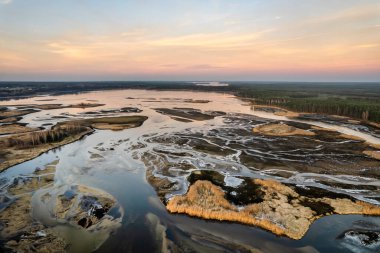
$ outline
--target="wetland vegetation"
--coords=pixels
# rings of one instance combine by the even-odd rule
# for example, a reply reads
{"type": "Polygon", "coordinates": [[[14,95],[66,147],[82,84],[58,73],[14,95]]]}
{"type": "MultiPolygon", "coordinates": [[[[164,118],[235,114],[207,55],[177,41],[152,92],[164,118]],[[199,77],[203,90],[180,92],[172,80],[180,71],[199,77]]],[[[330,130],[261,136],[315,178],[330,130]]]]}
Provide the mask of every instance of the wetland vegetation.
{"type": "MultiPolygon", "coordinates": [[[[380,181],[379,166],[380,143],[378,126],[362,120],[319,113],[291,112],[286,106],[269,104],[253,105],[254,101],[232,96],[246,84],[233,84],[219,87],[200,86],[199,89],[216,89],[218,93],[207,92],[123,90],[40,97],[1,102],[0,145],[1,174],[0,179],[0,247],[7,252],[110,252],[187,252],[219,252],[224,249],[238,249],[242,252],[319,252],[319,243],[308,236],[334,225],[333,234],[320,234],[337,253],[348,242],[355,240],[356,246],[369,252],[378,250],[380,246],[377,218],[380,214],[380,181]],[[338,222],[348,216],[354,225],[341,228],[338,222]],[[329,217],[331,224],[324,225],[323,220],[329,217]],[[266,242],[257,245],[257,240],[266,242]],[[359,227],[355,222],[362,222],[359,227]]],[[[160,84],[169,89],[170,85],[160,84]]]]}

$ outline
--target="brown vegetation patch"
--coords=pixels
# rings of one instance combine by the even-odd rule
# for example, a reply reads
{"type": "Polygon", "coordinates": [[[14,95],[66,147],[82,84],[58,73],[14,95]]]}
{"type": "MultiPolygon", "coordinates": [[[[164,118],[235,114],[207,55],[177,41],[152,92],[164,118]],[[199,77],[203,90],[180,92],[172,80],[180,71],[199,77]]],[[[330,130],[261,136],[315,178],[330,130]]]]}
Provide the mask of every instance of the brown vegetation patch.
{"type": "Polygon", "coordinates": [[[40,224],[34,224],[27,228],[23,235],[16,239],[6,242],[5,247],[13,252],[39,252],[48,253],[52,252],[56,253],[61,252],[66,252],[69,246],[62,238],[58,237],[52,229],[47,228],[40,224]]]}
{"type": "Polygon", "coordinates": [[[163,114],[176,117],[192,120],[201,121],[213,119],[216,116],[206,113],[204,113],[200,110],[192,108],[175,108],[171,109],[167,108],[156,108],[155,110],[160,113],[163,114]]]}
{"type": "Polygon", "coordinates": [[[32,221],[31,214],[30,215],[31,209],[31,205],[30,203],[32,194],[28,194],[22,196],[18,198],[6,208],[0,212],[0,223],[4,226],[0,232],[1,238],[6,238],[17,235],[21,231],[27,228],[32,221]]]}
{"type": "Polygon", "coordinates": [[[37,110],[32,109],[24,110],[14,109],[16,110],[4,110],[0,111],[0,119],[3,119],[13,117],[23,116],[28,114],[36,112],[37,110]]]}
{"type": "Polygon", "coordinates": [[[376,149],[379,149],[380,151],[380,144],[378,144],[368,143],[368,145],[376,149]]]}
{"type": "Polygon", "coordinates": [[[118,131],[130,128],[138,127],[142,125],[142,124],[149,118],[145,116],[123,116],[119,117],[107,117],[91,119],[87,119],[83,121],[81,121],[85,124],[89,124],[91,127],[103,130],[109,130],[118,131]]]}
{"type": "Polygon", "coordinates": [[[15,178],[13,184],[8,188],[8,192],[13,195],[19,195],[21,194],[35,191],[50,184],[54,182],[54,174],[51,174],[42,176],[26,177],[21,177],[15,178]]]}
{"type": "Polygon", "coordinates": [[[296,112],[285,110],[287,111],[281,111],[273,113],[278,116],[282,116],[290,118],[295,118],[299,116],[300,114],[296,112]]]}
{"type": "Polygon", "coordinates": [[[0,119],[0,123],[14,123],[21,119],[21,117],[10,117],[6,118],[0,119]]]}
{"type": "Polygon", "coordinates": [[[96,103],[86,103],[82,102],[82,103],[66,106],[68,108],[84,108],[82,109],[89,108],[103,106],[106,104],[96,103]]]}
{"type": "MultiPolygon", "coordinates": [[[[299,115],[299,113],[291,111],[288,110],[280,107],[268,105],[259,105],[256,104],[252,105],[253,110],[256,110],[269,112],[273,112],[274,115],[287,117],[291,118],[292,117],[298,117],[299,115]]],[[[250,102],[252,101],[250,100],[246,100],[250,102]]]]}
{"type": "Polygon", "coordinates": [[[284,124],[266,124],[264,125],[260,125],[253,128],[253,132],[271,136],[287,136],[298,135],[313,136],[316,134],[315,133],[291,126],[284,124]]]}
{"type": "Polygon", "coordinates": [[[50,211],[53,213],[54,217],[61,219],[68,220],[71,224],[85,228],[89,228],[99,223],[101,220],[116,203],[117,201],[109,194],[98,189],[91,188],[80,185],[71,187],[70,194],[65,194],[59,195],[55,202],[54,209],[50,211]]]}
{"type": "Polygon", "coordinates": [[[352,135],[344,134],[340,134],[340,137],[347,139],[359,141],[363,141],[365,140],[360,137],[352,135]]]}
{"type": "Polygon", "coordinates": [[[238,208],[229,202],[226,198],[224,191],[219,187],[208,181],[197,181],[191,185],[186,195],[182,196],[176,196],[169,200],[167,204],[167,210],[173,213],[182,213],[197,217],[216,220],[237,222],[260,227],[270,231],[278,235],[284,235],[294,239],[298,239],[302,238],[309,228],[313,221],[325,215],[334,214],[357,214],[380,215],[380,207],[360,201],[353,200],[349,198],[331,198],[327,197],[319,198],[310,198],[299,194],[290,187],[273,180],[254,179],[251,184],[259,185],[264,193],[263,201],[259,203],[249,204],[243,207],[238,208]]]}
{"type": "Polygon", "coordinates": [[[17,164],[34,158],[51,149],[70,143],[79,139],[94,130],[92,128],[119,130],[141,126],[147,118],[146,116],[122,116],[120,117],[109,117],[90,119],[71,121],[59,123],[49,130],[40,131],[36,131],[28,133],[16,134],[8,137],[0,138],[0,144],[3,148],[0,153],[0,161],[3,161],[0,165],[0,171],[17,164]]]}
{"type": "Polygon", "coordinates": [[[62,123],[55,125],[51,130],[37,131],[29,133],[17,134],[11,136],[0,138],[0,145],[3,147],[0,153],[0,160],[3,160],[0,166],[0,171],[12,166],[34,158],[47,151],[67,144],[77,140],[81,138],[85,135],[93,131],[91,128],[74,123],[62,123]]]}
{"type": "Polygon", "coordinates": [[[380,151],[367,150],[362,152],[364,153],[364,154],[378,160],[380,160],[380,151]]]}
{"type": "Polygon", "coordinates": [[[38,129],[27,127],[23,125],[19,124],[6,124],[4,125],[0,125],[0,135],[14,134],[21,133],[32,132],[38,130],[38,129]]]}

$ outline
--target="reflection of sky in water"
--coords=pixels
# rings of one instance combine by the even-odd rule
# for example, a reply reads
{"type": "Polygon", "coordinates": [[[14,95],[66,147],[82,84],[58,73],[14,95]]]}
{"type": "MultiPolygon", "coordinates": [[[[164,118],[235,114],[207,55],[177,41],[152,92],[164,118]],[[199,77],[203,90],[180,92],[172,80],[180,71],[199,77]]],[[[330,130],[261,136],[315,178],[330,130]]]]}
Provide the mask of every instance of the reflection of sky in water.
{"type": "MultiPolygon", "coordinates": [[[[222,248],[231,243],[245,244],[269,252],[296,252],[296,248],[304,248],[304,252],[312,248],[325,252],[347,252],[348,249],[344,241],[336,239],[342,232],[352,227],[354,222],[361,220],[378,223],[379,218],[358,216],[329,216],[316,221],[303,239],[296,241],[276,236],[257,228],[236,224],[205,221],[184,216],[167,214],[151,186],[146,182],[144,164],[139,160],[142,153],[154,148],[154,143],[147,143],[147,137],[182,131],[191,128],[201,131],[206,131],[224,123],[220,117],[207,121],[197,121],[189,123],[174,121],[167,116],[155,112],[152,108],[165,107],[188,107],[204,110],[252,114],[269,118],[284,120],[288,119],[269,113],[254,111],[239,100],[227,94],[178,91],[121,90],[123,91],[103,91],[53,97],[42,97],[10,101],[1,101],[0,105],[11,104],[15,105],[61,103],[67,105],[90,101],[105,104],[104,106],[84,109],[70,108],[42,111],[25,116],[22,121],[35,126],[67,119],[51,119],[51,116],[60,116],[61,114],[76,115],[87,112],[131,106],[143,109],[142,114],[150,117],[141,127],[118,132],[106,131],[97,131],[81,140],[49,152],[30,161],[17,165],[1,174],[0,177],[6,177],[10,179],[19,175],[32,173],[36,167],[41,167],[58,159],[55,187],[62,185],[82,184],[102,189],[114,196],[125,212],[122,226],[98,251],[103,252],[121,252],[125,249],[131,249],[135,252],[146,252],[155,248],[157,238],[151,233],[152,229],[146,221],[146,214],[151,213],[159,217],[161,223],[167,227],[167,233],[178,240],[189,241],[194,236],[202,236],[194,243],[208,245],[216,249],[220,244],[222,248]],[[210,103],[183,103],[180,99],[212,100],[210,103]],[[213,237],[214,244],[205,239],[213,237]],[[43,99],[54,99],[54,101],[37,101],[43,99]],[[132,150],[135,145],[139,145],[139,149],[132,150]],[[96,153],[101,156],[91,156],[96,153]]],[[[65,226],[56,229],[66,235],[74,234],[78,236],[67,236],[76,249],[80,249],[80,245],[86,245],[82,249],[87,249],[97,238],[82,234],[75,229],[65,226]]],[[[229,174],[225,180],[227,185],[236,186],[242,182],[235,174],[229,174]]],[[[231,168],[239,169],[239,164],[231,158],[231,168]]],[[[335,127],[343,132],[352,134],[352,130],[341,127],[335,127]]],[[[378,139],[366,135],[372,141],[380,143],[378,139]]],[[[305,181],[314,175],[303,175],[305,181]]],[[[324,123],[312,122],[316,125],[324,126],[324,123]]],[[[199,164],[201,168],[203,160],[199,158],[199,164]]],[[[240,173],[251,173],[245,171],[241,168],[240,173]]],[[[343,183],[350,178],[341,178],[343,183]]],[[[363,136],[362,133],[355,132],[356,135],[363,136]]]]}

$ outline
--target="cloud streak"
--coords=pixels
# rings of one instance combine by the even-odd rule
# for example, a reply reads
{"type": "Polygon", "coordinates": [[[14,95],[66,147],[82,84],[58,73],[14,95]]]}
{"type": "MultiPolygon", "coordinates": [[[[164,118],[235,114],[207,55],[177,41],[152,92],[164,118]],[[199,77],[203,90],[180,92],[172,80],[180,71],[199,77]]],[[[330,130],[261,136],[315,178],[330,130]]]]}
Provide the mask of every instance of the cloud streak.
{"type": "Polygon", "coordinates": [[[0,0],[0,4],[7,5],[5,4],[9,4],[13,2],[13,0],[0,0]]]}
{"type": "Polygon", "coordinates": [[[292,76],[299,78],[306,78],[323,76],[330,77],[335,75],[343,80],[350,80],[354,72],[359,77],[367,76],[368,81],[380,78],[380,50],[379,15],[380,4],[340,5],[325,7],[325,1],[313,0],[314,6],[300,6],[303,11],[292,12],[276,1],[269,0],[264,3],[251,6],[244,1],[235,1],[230,9],[224,7],[229,1],[217,1],[220,5],[207,6],[208,1],[199,2],[196,9],[182,1],[179,8],[172,3],[172,12],[169,16],[165,6],[159,6],[150,13],[137,4],[130,6],[109,5],[112,11],[108,12],[91,2],[81,5],[58,0],[43,7],[37,5],[41,0],[36,0],[36,10],[27,11],[31,6],[23,2],[25,10],[12,4],[0,17],[0,67],[4,73],[17,79],[16,73],[45,73],[49,77],[54,74],[60,76],[84,73],[89,77],[92,73],[106,77],[143,78],[148,75],[178,78],[188,78],[219,79],[223,78],[244,79],[288,79],[292,76]],[[70,8],[70,16],[66,13],[65,8],[70,8]],[[314,15],[304,15],[311,10],[314,15]]]}

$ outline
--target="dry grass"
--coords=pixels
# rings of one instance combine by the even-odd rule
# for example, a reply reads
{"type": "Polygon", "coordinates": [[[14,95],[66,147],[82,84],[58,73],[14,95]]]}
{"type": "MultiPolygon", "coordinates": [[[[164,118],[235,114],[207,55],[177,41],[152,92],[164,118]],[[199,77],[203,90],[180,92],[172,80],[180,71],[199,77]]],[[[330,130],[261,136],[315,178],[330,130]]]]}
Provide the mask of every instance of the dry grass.
{"type": "Polygon", "coordinates": [[[1,125],[0,128],[0,133],[1,135],[10,134],[23,133],[35,131],[38,129],[28,127],[18,124],[7,124],[5,125],[1,125]]]}
{"type": "Polygon", "coordinates": [[[10,110],[0,111],[0,119],[2,119],[12,117],[22,116],[32,113],[37,111],[32,109],[30,110],[21,110],[15,109],[17,110],[10,110]]]}
{"type": "Polygon", "coordinates": [[[260,208],[256,205],[252,205],[241,211],[227,201],[224,197],[224,192],[218,187],[207,181],[196,181],[190,188],[188,192],[185,196],[174,196],[167,204],[167,209],[173,213],[184,213],[189,215],[206,219],[211,219],[223,221],[232,221],[261,227],[274,233],[280,235],[287,235],[289,236],[285,230],[268,220],[257,219],[253,216],[260,208]]]}
{"type": "Polygon", "coordinates": [[[367,150],[362,152],[364,153],[364,154],[378,160],[380,160],[380,151],[373,151],[367,150]]]}
{"type": "Polygon", "coordinates": [[[34,158],[50,150],[77,140],[81,138],[85,135],[93,131],[91,128],[69,124],[60,124],[59,126],[53,127],[55,129],[23,134],[17,134],[7,137],[0,138],[0,145],[2,148],[0,151],[0,171],[15,165],[34,158]]]}
{"type": "Polygon", "coordinates": [[[122,116],[120,117],[107,117],[91,119],[86,119],[88,120],[82,121],[86,124],[90,124],[92,126],[91,127],[103,130],[109,130],[118,131],[130,128],[137,127],[141,126],[143,123],[148,117],[144,116],[122,116]]]}
{"type": "Polygon", "coordinates": [[[31,200],[32,194],[26,194],[16,199],[11,205],[10,205],[0,212],[0,222],[6,226],[0,231],[0,236],[3,238],[8,238],[16,235],[21,231],[27,229],[28,225],[32,223],[32,219],[30,214],[31,208],[31,200]]]}
{"type": "Polygon", "coordinates": [[[72,108],[88,108],[97,107],[105,105],[106,104],[94,103],[88,103],[80,102],[82,103],[67,106],[67,107],[72,108]]]}
{"type": "Polygon", "coordinates": [[[380,215],[380,207],[367,203],[359,201],[354,202],[350,199],[312,198],[301,196],[289,187],[273,180],[268,180],[256,179],[251,182],[261,186],[265,194],[263,202],[255,204],[251,204],[239,209],[226,200],[225,195],[222,189],[208,181],[197,181],[191,185],[187,194],[183,196],[176,196],[169,200],[166,207],[169,212],[176,213],[181,213],[200,218],[236,222],[257,226],[270,231],[278,235],[284,235],[294,239],[299,239],[303,237],[314,220],[331,213],[319,214],[308,207],[302,205],[300,200],[306,200],[318,203],[319,202],[330,205],[336,214],[357,214],[380,215]]]}
{"type": "Polygon", "coordinates": [[[38,131],[29,133],[17,134],[7,137],[0,138],[0,146],[4,147],[0,151],[0,171],[15,165],[34,158],[47,151],[72,142],[81,138],[85,135],[93,131],[93,124],[108,124],[113,128],[122,127],[123,129],[127,128],[138,127],[148,118],[144,116],[124,116],[122,117],[110,117],[72,121],[59,123],[50,130],[38,131]]]}
{"type": "Polygon", "coordinates": [[[380,206],[375,206],[371,204],[362,201],[358,201],[355,203],[363,207],[361,214],[368,215],[380,216],[380,206]]]}
{"type": "Polygon", "coordinates": [[[380,144],[367,143],[368,145],[376,149],[379,149],[380,151],[380,144]]]}
{"type": "Polygon", "coordinates": [[[277,181],[273,180],[255,179],[254,178],[253,182],[266,188],[266,190],[269,190],[273,192],[279,192],[284,195],[297,196],[299,195],[292,190],[292,189],[281,183],[277,181]]]}
{"type": "Polygon", "coordinates": [[[106,117],[90,119],[86,120],[88,122],[92,124],[96,123],[113,124],[125,124],[140,123],[144,122],[147,118],[146,116],[121,116],[119,117],[106,117]]]}
{"type": "Polygon", "coordinates": [[[0,119],[0,123],[13,123],[18,121],[20,119],[17,117],[7,117],[9,118],[0,119]]]}
{"type": "Polygon", "coordinates": [[[299,113],[291,111],[290,111],[286,110],[288,111],[283,111],[275,112],[274,114],[278,116],[282,116],[290,118],[294,118],[299,117],[299,113]]]}
{"type": "MultiPolygon", "coordinates": [[[[259,105],[253,104],[255,105],[251,105],[255,108],[272,108],[279,111],[274,112],[274,115],[287,117],[290,118],[299,117],[299,113],[291,111],[288,110],[277,106],[267,105],[259,105]]],[[[250,101],[249,99],[248,101],[250,101]]]]}
{"type": "Polygon", "coordinates": [[[266,125],[255,126],[257,127],[253,128],[253,132],[262,134],[270,136],[287,136],[298,135],[313,136],[316,134],[315,133],[294,127],[284,124],[264,124],[266,125]]]}

